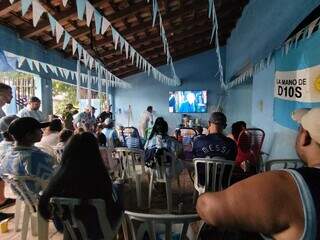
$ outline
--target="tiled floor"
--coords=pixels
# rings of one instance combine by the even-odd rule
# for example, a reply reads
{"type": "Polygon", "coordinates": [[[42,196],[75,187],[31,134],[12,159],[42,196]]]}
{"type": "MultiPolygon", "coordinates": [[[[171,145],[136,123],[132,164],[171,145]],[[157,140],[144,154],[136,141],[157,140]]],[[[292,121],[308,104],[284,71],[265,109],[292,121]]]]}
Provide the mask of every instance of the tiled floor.
{"type": "MultiPolygon", "coordinates": [[[[143,180],[142,189],[144,207],[137,209],[136,201],[135,184],[125,184],[125,192],[124,197],[125,203],[125,209],[130,210],[142,212],[157,213],[166,213],[166,200],[165,189],[160,185],[153,193],[151,209],[147,209],[148,185],[148,179],[146,176],[143,180]]],[[[182,208],[183,213],[194,213],[195,209],[192,203],[193,189],[193,184],[189,176],[186,170],[180,175],[180,187],[178,187],[177,182],[173,182],[173,202],[174,212],[178,212],[178,203],[182,208]]],[[[9,231],[6,233],[0,233],[0,240],[16,240],[20,239],[21,232],[14,232],[14,220],[9,220],[9,231]]],[[[51,221],[49,224],[49,240],[62,240],[63,238],[62,234],[58,233],[52,223],[51,221]]],[[[15,209],[13,205],[12,207],[2,210],[4,212],[9,212],[13,213],[15,209]]],[[[29,240],[37,239],[37,237],[31,235],[31,231],[29,230],[27,239],[29,240]]]]}

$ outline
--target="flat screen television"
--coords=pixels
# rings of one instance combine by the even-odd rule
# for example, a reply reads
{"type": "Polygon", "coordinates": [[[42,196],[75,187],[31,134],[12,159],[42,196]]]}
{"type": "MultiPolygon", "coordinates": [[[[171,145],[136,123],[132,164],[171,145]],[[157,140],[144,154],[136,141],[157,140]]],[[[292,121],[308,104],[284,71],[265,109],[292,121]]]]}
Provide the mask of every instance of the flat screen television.
{"type": "Polygon", "coordinates": [[[208,91],[205,90],[201,91],[173,91],[169,92],[169,112],[174,113],[202,113],[207,112],[207,92],[208,91]]]}

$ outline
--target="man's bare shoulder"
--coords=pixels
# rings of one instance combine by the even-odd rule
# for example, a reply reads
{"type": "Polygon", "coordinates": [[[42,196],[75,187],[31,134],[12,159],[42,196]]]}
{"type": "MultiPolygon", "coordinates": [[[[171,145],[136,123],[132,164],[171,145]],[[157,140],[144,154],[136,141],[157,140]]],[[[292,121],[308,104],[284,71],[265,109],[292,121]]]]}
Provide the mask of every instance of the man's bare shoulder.
{"type": "Polygon", "coordinates": [[[264,173],[258,174],[234,184],[225,190],[220,192],[205,194],[199,198],[200,201],[197,207],[201,216],[201,214],[212,224],[217,226],[238,228],[250,231],[269,233],[275,233],[284,231],[288,226],[292,225],[293,221],[303,226],[303,213],[298,190],[293,179],[287,171],[271,171],[264,173]]]}

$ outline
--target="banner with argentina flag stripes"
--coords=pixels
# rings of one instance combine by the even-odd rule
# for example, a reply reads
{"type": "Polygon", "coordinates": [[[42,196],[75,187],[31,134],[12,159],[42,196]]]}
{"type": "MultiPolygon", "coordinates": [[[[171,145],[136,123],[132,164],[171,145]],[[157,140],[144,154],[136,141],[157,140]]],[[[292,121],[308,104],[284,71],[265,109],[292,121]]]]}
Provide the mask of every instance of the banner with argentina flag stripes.
{"type": "Polygon", "coordinates": [[[288,49],[286,53],[284,53],[285,49],[281,49],[275,53],[275,58],[276,68],[274,90],[274,120],[281,125],[295,130],[299,126],[291,118],[291,114],[295,109],[302,108],[320,107],[320,31],[316,31],[309,38],[305,38],[297,42],[296,45],[288,49]]]}

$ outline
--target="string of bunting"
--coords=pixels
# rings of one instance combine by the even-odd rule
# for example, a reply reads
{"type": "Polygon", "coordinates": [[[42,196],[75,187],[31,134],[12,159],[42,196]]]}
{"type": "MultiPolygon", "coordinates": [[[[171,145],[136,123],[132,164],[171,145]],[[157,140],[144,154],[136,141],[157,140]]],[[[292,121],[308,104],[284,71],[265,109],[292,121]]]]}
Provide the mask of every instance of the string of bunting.
{"type": "MultiPolygon", "coordinates": [[[[157,0],[152,0],[152,6],[153,12],[152,10],[153,17],[152,24],[153,28],[155,26],[157,15],[159,19],[159,21],[160,35],[162,40],[164,49],[164,53],[166,54],[167,60],[167,64],[170,65],[171,70],[172,72],[173,78],[179,81],[179,79],[177,75],[176,74],[175,68],[174,68],[172,56],[171,57],[168,41],[166,35],[165,29],[163,25],[163,22],[161,14],[157,0]]],[[[150,1],[151,0],[147,0],[148,4],[150,1]]]]}
{"type": "MultiPolygon", "coordinates": [[[[17,68],[21,68],[24,63],[28,64],[29,67],[31,71],[37,70],[40,74],[42,68],[45,73],[49,73],[50,70],[53,74],[55,74],[59,79],[60,75],[63,78],[67,79],[69,78],[73,80],[78,79],[77,76],[77,71],[73,71],[65,68],[55,66],[51,64],[45,63],[41,61],[36,60],[15,54],[4,51],[7,57],[8,56],[17,58],[17,68]]],[[[83,84],[88,82],[88,75],[79,71],[79,87],[80,85],[80,80],[83,84]]],[[[123,82],[116,82],[117,87],[125,88],[129,88],[130,86],[127,82],[121,81],[123,82]]],[[[101,79],[101,83],[104,85],[109,86],[111,85],[111,80],[105,79],[101,79]]],[[[91,76],[92,80],[96,83],[98,81],[98,77],[96,76],[91,76]]]]}
{"type": "MultiPolygon", "coordinates": [[[[136,67],[148,73],[148,77],[152,73],[154,78],[164,84],[173,86],[177,86],[181,84],[179,79],[176,74],[172,64],[171,64],[171,69],[173,73],[173,77],[169,77],[159,71],[151,64],[137,52],[137,50],[131,46],[129,42],[115,29],[107,18],[101,15],[99,11],[87,0],[76,0],[78,20],[84,20],[84,15],[86,15],[86,23],[89,27],[94,18],[96,34],[104,35],[107,31],[111,31],[113,42],[116,50],[118,50],[122,53],[124,50],[127,59],[131,59],[132,63],[136,65],[136,67]]],[[[63,1],[65,7],[68,1],[68,0],[63,1]]]]}
{"type": "MultiPolygon", "coordinates": [[[[78,57],[84,64],[87,67],[91,70],[95,69],[96,72],[100,72],[105,75],[100,77],[104,77],[109,80],[104,82],[109,85],[107,86],[116,87],[128,88],[132,86],[114,75],[104,67],[103,67],[101,63],[96,60],[66,31],[59,23],[41,4],[38,0],[22,0],[21,5],[22,15],[26,14],[30,6],[32,5],[33,26],[36,27],[41,17],[44,13],[47,14],[50,24],[52,33],[56,38],[57,43],[59,42],[64,34],[63,45],[63,51],[71,41],[72,47],[72,52],[74,56],[78,52],[78,57]]],[[[50,65],[53,72],[57,75],[57,69],[68,78],[71,71],[67,69],[59,67],[55,67],[49,64],[46,65],[50,65]],[[63,69],[62,72],[59,70],[63,69]]],[[[36,67],[38,63],[36,60],[32,60],[36,67]]],[[[81,77],[84,81],[88,81],[88,78],[81,77]]],[[[94,78],[95,82],[96,81],[100,80],[95,77],[94,78]]],[[[26,58],[26,60],[30,62],[30,59],[26,58]]],[[[62,3],[66,4],[66,0],[62,3]]],[[[11,5],[14,1],[10,1],[11,5]]],[[[29,64],[30,67],[33,64],[29,64]]]]}
{"type": "Polygon", "coordinates": [[[226,88],[226,89],[230,89],[234,87],[244,83],[250,79],[251,79],[253,75],[257,73],[270,66],[272,57],[276,51],[280,50],[283,56],[288,54],[289,50],[293,48],[296,48],[299,40],[307,39],[311,37],[312,33],[314,32],[317,27],[320,28],[320,17],[310,23],[309,25],[302,29],[291,37],[284,43],[278,48],[275,49],[268,54],[268,56],[264,57],[253,66],[236,78],[232,81],[227,83],[226,88]]]}
{"type": "Polygon", "coordinates": [[[219,76],[220,84],[222,89],[226,91],[227,87],[224,81],[223,67],[222,64],[220,49],[218,33],[218,24],[216,12],[215,7],[214,0],[208,0],[209,5],[209,9],[208,11],[209,17],[212,21],[212,25],[213,27],[211,36],[210,40],[210,44],[212,44],[213,40],[215,41],[216,51],[217,56],[218,60],[218,64],[219,72],[220,78],[219,76]]]}

